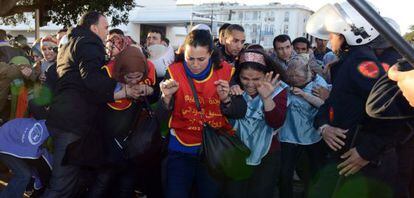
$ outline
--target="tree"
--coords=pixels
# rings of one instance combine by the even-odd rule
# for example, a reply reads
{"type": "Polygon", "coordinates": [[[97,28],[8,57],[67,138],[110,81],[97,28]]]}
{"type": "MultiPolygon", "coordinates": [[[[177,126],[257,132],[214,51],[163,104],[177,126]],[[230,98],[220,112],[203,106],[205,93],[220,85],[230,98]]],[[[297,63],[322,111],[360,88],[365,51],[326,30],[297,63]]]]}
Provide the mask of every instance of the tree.
{"type": "Polygon", "coordinates": [[[8,13],[14,6],[15,8],[16,3],[20,0],[0,0],[0,5],[2,5],[2,9],[0,9],[0,16],[4,16],[3,15],[8,13]]]}
{"type": "Polygon", "coordinates": [[[26,21],[29,16],[31,15],[23,14],[23,12],[33,12],[39,8],[41,17],[45,22],[50,21],[54,23],[65,26],[70,26],[77,23],[79,16],[88,11],[93,10],[101,12],[110,17],[113,25],[116,25],[128,22],[128,14],[131,9],[135,7],[134,0],[61,0],[0,0],[2,7],[0,14],[0,23],[7,24],[13,24],[26,21]]]}
{"type": "Polygon", "coordinates": [[[404,39],[412,43],[414,43],[414,25],[411,25],[409,28],[409,30],[412,32],[409,32],[404,35],[404,39]]]}
{"type": "Polygon", "coordinates": [[[18,22],[23,21],[23,23],[26,19],[23,14],[16,14],[18,13],[14,10],[17,6],[17,5],[21,4],[20,0],[0,0],[0,4],[2,7],[0,10],[0,23],[5,24],[15,24],[18,22]]]}

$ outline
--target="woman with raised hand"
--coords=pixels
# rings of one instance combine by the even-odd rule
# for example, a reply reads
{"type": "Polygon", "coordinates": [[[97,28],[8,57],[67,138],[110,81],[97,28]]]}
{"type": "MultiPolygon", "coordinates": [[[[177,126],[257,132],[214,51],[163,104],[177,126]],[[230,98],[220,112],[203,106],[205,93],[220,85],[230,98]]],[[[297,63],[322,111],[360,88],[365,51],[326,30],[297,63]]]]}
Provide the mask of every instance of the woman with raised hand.
{"type": "Polygon", "coordinates": [[[220,103],[228,103],[229,101],[226,94],[222,94],[221,90],[225,88],[219,82],[224,81],[228,82],[231,78],[233,71],[232,66],[219,59],[218,51],[213,49],[214,46],[212,37],[208,31],[204,30],[193,30],[186,37],[183,48],[185,53],[179,55],[174,63],[168,67],[165,79],[160,85],[162,94],[161,99],[164,107],[171,111],[171,115],[169,125],[170,131],[166,169],[166,197],[171,198],[183,198],[190,197],[193,185],[197,190],[197,196],[203,198],[217,197],[219,196],[217,183],[208,172],[206,166],[201,163],[198,154],[202,141],[203,122],[208,122],[213,128],[223,128],[231,131],[232,127],[227,120],[222,114],[220,108],[220,103]],[[201,105],[202,113],[198,112],[190,84],[191,80],[194,85],[201,105]]]}
{"type": "MultiPolygon", "coordinates": [[[[250,167],[251,173],[250,177],[241,181],[234,181],[226,183],[223,197],[235,197],[239,198],[248,197],[273,197],[278,180],[280,161],[280,146],[276,136],[275,130],[282,126],[285,119],[287,104],[287,97],[286,84],[278,80],[280,74],[276,73],[276,65],[264,52],[257,50],[246,50],[240,54],[239,60],[237,64],[237,68],[238,83],[244,91],[242,96],[247,104],[247,109],[242,117],[234,117],[234,112],[242,107],[233,101],[228,105],[223,105],[223,113],[231,119],[230,121],[235,129],[237,134],[246,146],[251,150],[251,154],[246,160],[246,164],[250,167]]],[[[225,85],[227,91],[229,85],[225,85]]],[[[237,97],[231,97],[232,101],[237,97]]]]}

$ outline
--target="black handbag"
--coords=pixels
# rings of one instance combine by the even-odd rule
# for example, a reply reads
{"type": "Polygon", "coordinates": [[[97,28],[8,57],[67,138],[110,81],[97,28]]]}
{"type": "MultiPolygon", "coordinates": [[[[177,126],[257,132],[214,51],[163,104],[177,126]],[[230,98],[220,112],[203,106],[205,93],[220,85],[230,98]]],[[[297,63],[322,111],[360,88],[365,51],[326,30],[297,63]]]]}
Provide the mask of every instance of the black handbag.
{"type": "Polygon", "coordinates": [[[121,148],[124,154],[125,158],[130,159],[135,159],[146,160],[153,159],[159,156],[161,151],[162,140],[161,138],[160,123],[149,103],[147,99],[144,96],[144,101],[145,105],[141,108],[143,108],[137,115],[135,120],[132,124],[131,128],[126,136],[122,138],[114,138],[115,141],[119,148],[121,148]]]}
{"type": "MultiPolygon", "coordinates": [[[[230,135],[226,130],[221,128],[217,129],[212,127],[208,123],[204,122],[203,125],[202,138],[203,136],[200,154],[202,162],[205,163],[210,174],[214,177],[221,180],[240,180],[248,178],[251,174],[252,170],[251,167],[246,164],[246,159],[250,154],[250,150],[240,139],[237,135],[230,135]]],[[[188,81],[192,90],[198,112],[202,112],[198,96],[192,79],[187,75],[188,81]]]]}

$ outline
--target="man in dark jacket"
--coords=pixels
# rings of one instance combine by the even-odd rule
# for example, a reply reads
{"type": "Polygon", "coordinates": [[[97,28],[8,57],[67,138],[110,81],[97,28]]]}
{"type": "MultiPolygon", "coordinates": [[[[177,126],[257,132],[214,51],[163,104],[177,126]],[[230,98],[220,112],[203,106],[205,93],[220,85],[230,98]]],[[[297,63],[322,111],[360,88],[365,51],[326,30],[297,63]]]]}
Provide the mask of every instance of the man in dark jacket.
{"type": "Polygon", "coordinates": [[[118,82],[111,79],[102,73],[101,68],[105,63],[105,50],[103,42],[108,34],[108,23],[106,17],[97,12],[89,12],[82,16],[78,25],[68,33],[68,42],[60,48],[57,60],[57,65],[58,81],[55,88],[56,95],[50,107],[49,115],[46,123],[54,140],[53,170],[49,185],[45,192],[44,197],[76,197],[76,186],[79,175],[79,165],[91,165],[87,162],[95,163],[99,161],[99,148],[103,146],[99,144],[99,135],[95,134],[94,126],[95,124],[99,106],[103,105],[108,102],[127,97],[137,97],[138,94],[136,90],[120,83],[121,91],[114,92],[118,82]]]}
{"type": "Polygon", "coordinates": [[[239,25],[235,24],[232,24],[225,29],[224,44],[222,45],[220,50],[225,61],[226,61],[234,66],[236,59],[242,50],[245,42],[245,31],[243,27],[239,25]]]}

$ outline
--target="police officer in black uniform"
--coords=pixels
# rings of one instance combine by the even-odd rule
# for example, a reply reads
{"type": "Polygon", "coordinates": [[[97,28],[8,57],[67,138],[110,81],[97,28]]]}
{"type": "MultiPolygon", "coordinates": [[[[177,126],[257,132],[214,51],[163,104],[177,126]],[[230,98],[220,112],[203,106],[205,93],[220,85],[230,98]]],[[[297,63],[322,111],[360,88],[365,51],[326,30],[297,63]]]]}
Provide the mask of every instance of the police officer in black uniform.
{"type": "MultiPolygon", "coordinates": [[[[414,114],[414,108],[410,107],[407,101],[403,96],[397,85],[397,83],[388,78],[388,75],[384,75],[375,85],[367,101],[367,113],[371,116],[378,119],[383,119],[383,123],[391,123],[392,127],[389,129],[395,134],[396,138],[395,147],[398,159],[398,179],[396,185],[396,197],[401,198],[406,198],[410,197],[410,185],[413,185],[414,163],[414,158],[412,157],[414,154],[414,117],[408,115],[414,114]]],[[[397,64],[399,59],[403,58],[384,37],[379,36],[374,43],[373,47],[377,56],[383,67],[387,71],[391,65],[397,64]]],[[[400,32],[398,24],[393,20],[389,18],[384,18],[393,28],[400,32]]],[[[401,70],[406,70],[411,69],[411,66],[407,63],[403,64],[399,64],[401,70]]]]}
{"type": "Polygon", "coordinates": [[[372,88],[376,82],[385,72],[370,46],[372,42],[379,34],[349,3],[345,2],[340,4],[329,4],[323,7],[310,18],[307,24],[307,32],[315,37],[329,39],[333,50],[339,57],[339,61],[331,68],[332,89],[329,97],[317,114],[314,124],[320,131],[324,140],[331,150],[328,156],[328,163],[317,182],[311,189],[309,197],[393,197],[396,169],[396,157],[395,152],[392,148],[394,137],[388,130],[381,130],[385,126],[380,121],[369,118],[365,111],[365,103],[372,88]]]}
{"type": "MultiPolygon", "coordinates": [[[[407,100],[403,95],[396,82],[390,79],[385,75],[377,82],[372,91],[368,99],[367,106],[367,113],[372,117],[380,119],[401,119],[414,118],[414,108],[410,106],[407,100]]],[[[392,66],[398,63],[398,60],[402,60],[402,57],[392,45],[385,38],[380,35],[375,41],[373,46],[376,54],[379,60],[386,71],[392,66]]],[[[383,17],[398,33],[400,33],[399,26],[393,19],[383,17]]],[[[412,66],[410,64],[401,62],[403,63],[396,65],[402,71],[407,71],[412,69],[412,66]]]]}

